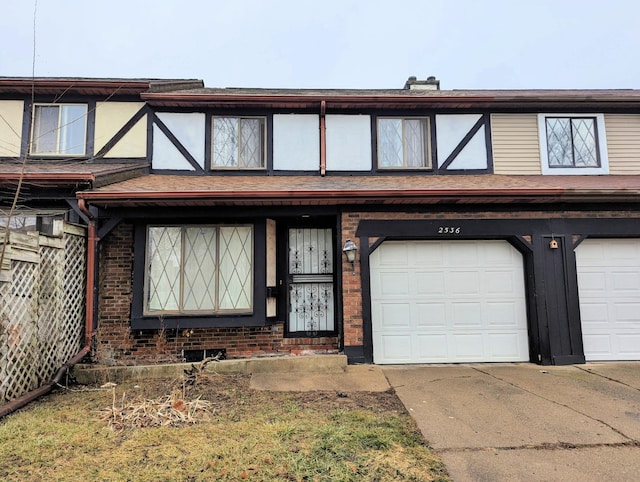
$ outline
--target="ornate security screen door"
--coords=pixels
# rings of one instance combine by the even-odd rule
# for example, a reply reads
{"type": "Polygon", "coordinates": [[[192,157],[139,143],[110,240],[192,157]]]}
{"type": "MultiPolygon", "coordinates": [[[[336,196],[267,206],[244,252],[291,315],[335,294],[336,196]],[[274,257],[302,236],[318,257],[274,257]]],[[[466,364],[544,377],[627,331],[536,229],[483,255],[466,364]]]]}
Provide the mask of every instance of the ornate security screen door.
{"type": "Polygon", "coordinates": [[[291,228],[289,232],[288,277],[288,301],[289,309],[288,332],[303,332],[309,336],[315,336],[321,332],[334,331],[334,261],[332,228],[291,228]]]}

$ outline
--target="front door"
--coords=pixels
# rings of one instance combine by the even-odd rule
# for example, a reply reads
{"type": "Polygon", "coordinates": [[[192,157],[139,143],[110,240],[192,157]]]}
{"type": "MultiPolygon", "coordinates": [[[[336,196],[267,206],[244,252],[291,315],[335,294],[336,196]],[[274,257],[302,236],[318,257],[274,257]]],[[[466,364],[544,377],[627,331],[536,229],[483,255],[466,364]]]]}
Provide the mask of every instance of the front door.
{"type": "Polygon", "coordinates": [[[288,229],[288,245],[287,300],[288,310],[287,331],[292,334],[297,333],[306,336],[317,336],[334,332],[335,328],[334,264],[333,233],[331,228],[298,228],[288,229]]]}

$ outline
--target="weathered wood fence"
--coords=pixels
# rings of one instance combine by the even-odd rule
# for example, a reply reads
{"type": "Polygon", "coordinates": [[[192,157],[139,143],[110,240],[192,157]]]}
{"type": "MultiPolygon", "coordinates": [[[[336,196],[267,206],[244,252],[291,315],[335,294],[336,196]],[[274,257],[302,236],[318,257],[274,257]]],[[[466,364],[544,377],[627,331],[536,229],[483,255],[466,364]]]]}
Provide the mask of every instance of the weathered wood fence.
{"type": "MultiPolygon", "coordinates": [[[[84,228],[61,221],[55,221],[52,237],[33,232],[27,233],[11,232],[0,271],[0,404],[13,400],[51,380],[60,367],[81,350],[84,336],[86,264],[86,237],[84,228]]],[[[0,228],[0,250],[5,236],[4,228],[0,228]]]]}

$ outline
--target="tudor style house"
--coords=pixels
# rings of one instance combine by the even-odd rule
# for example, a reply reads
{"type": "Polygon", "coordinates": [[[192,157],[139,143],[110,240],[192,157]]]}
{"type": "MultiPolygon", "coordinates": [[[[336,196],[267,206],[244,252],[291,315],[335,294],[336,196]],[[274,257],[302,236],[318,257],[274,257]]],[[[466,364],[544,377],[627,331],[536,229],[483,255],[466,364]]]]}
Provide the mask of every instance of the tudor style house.
{"type": "Polygon", "coordinates": [[[420,81],[410,77],[403,89],[374,90],[205,89],[200,81],[154,81],[106,79],[0,79],[0,173],[17,172],[12,158],[26,156],[28,174],[37,180],[24,203],[63,206],[75,219],[89,224],[90,324],[95,331],[95,357],[103,363],[140,364],[157,360],[159,352],[171,360],[196,360],[221,351],[229,358],[296,353],[345,353],[351,362],[380,364],[532,361],[544,364],[569,364],[595,360],[640,360],[640,90],[441,91],[435,78],[420,81]]]}

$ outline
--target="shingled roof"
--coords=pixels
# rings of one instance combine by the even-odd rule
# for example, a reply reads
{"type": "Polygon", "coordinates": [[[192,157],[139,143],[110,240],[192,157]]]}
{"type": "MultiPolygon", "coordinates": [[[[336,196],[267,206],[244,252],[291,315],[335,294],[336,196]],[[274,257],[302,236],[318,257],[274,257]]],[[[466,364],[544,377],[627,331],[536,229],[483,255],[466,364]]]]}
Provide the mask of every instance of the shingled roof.
{"type": "Polygon", "coordinates": [[[78,192],[78,197],[100,206],[198,206],[221,205],[256,206],[265,205],[322,205],[378,203],[385,204],[431,204],[444,202],[462,204],[519,202],[524,203],[581,202],[593,201],[606,202],[640,202],[640,176],[519,176],[497,175],[431,176],[276,176],[202,176],[160,175],[150,174],[89,191],[78,192]]]}

